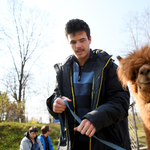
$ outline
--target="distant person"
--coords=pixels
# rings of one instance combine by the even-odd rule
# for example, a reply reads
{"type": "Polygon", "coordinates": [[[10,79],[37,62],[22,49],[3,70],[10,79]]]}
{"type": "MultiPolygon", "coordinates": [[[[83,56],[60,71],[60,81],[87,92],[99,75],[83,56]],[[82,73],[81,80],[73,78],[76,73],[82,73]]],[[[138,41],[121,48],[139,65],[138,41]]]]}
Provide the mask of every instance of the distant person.
{"type": "Polygon", "coordinates": [[[38,129],[36,127],[32,127],[28,129],[30,130],[24,134],[25,136],[22,140],[20,146],[20,150],[43,150],[43,149],[42,145],[40,141],[37,137],[37,135],[38,129]]]}
{"type": "Polygon", "coordinates": [[[38,138],[41,142],[44,150],[54,150],[53,147],[51,140],[49,136],[50,132],[51,131],[49,126],[43,126],[41,129],[42,134],[39,136],[38,137],[38,138]]]}

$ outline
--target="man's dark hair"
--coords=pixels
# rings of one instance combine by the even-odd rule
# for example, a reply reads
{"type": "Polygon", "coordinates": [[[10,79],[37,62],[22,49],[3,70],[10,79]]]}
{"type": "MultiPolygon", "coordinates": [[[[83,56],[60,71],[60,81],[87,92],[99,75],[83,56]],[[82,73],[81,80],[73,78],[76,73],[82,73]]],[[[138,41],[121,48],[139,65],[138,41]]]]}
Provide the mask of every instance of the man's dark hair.
{"type": "Polygon", "coordinates": [[[34,133],[38,132],[38,129],[36,127],[30,127],[29,130],[30,134],[32,132],[36,132],[34,133]]]}
{"type": "Polygon", "coordinates": [[[48,132],[50,127],[45,125],[41,128],[42,135],[43,134],[44,134],[48,132]]]}
{"type": "Polygon", "coordinates": [[[69,20],[66,25],[65,30],[65,34],[68,39],[68,34],[72,34],[75,35],[75,32],[81,31],[85,31],[87,35],[87,36],[89,40],[90,34],[90,29],[88,25],[85,21],[78,19],[71,19],[73,20],[69,20]]]}

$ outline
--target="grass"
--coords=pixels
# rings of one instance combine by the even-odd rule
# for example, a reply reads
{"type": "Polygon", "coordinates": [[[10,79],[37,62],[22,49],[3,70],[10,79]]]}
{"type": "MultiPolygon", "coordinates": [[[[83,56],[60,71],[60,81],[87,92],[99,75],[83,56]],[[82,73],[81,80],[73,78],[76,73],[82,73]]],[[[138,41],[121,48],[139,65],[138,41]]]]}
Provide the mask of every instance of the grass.
{"type": "Polygon", "coordinates": [[[137,128],[137,132],[138,136],[139,145],[142,147],[146,146],[146,141],[145,136],[146,136],[144,131],[143,124],[142,123],[138,123],[136,124],[137,128]]]}
{"type": "MultiPolygon", "coordinates": [[[[39,130],[38,135],[42,134],[41,133],[40,130],[43,125],[46,125],[44,124],[31,123],[27,123],[9,122],[3,122],[1,123],[0,124],[0,150],[19,150],[20,142],[24,136],[24,133],[32,126],[36,126],[38,129],[39,130]]],[[[50,136],[54,149],[55,150],[59,149],[58,148],[58,142],[60,131],[60,125],[57,123],[50,123],[52,124],[47,124],[50,126],[51,130],[50,136]]],[[[143,129],[143,127],[142,123],[137,123],[137,127],[138,139],[141,147],[142,146],[146,146],[145,133],[143,129]]]]}
{"type": "MultiPolygon", "coordinates": [[[[42,134],[41,133],[41,130],[40,130],[43,125],[46,125],[44,124],[38,124],[26,123],[10,122],[3,122],[1,123],[0,124],[0,150],[19,150],[20,144],[20,142],[24,136],[24,133],[32,126],[36,126],[38,129],[39,130],[38,135],[42,134]]],[[[60,131],[60,125],[57,123],[50,123],[52,124],[47,124],[50,126],[51,130],[50,136],[52,143],[54,147],[54,150],[55,150],[59,149],[57,148],[60,131]]]]}

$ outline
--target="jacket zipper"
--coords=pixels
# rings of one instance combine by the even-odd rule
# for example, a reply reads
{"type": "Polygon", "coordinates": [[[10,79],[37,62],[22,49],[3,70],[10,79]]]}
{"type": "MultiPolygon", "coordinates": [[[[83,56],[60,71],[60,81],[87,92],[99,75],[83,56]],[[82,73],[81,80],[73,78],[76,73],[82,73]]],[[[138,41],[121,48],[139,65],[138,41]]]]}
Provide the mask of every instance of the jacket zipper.
{"type": "MultiPolygon", "coordinates": [[[[96,109],[98,106],[99,100],[101,88],[102,86],[103,76],[103,72],[106,67],[111,59],[113,57],[111,56],[108,60],[104,67],[103,67],[101,75],[101,79],[99,91],[97,100],[96,109]]],[[[93,96],[94,84],[94,75],[93,78],[92,89],[91,100],[93,100],[93,96]]],[[[92,143],[91,145],[92,141],[92,137],[90,137],[90,142],[89,147],[90,145],[89,150],[91,150],[91,147],[92,143]]]]}
{"type": "Polygon", "coordinates": [[[67,145],[67,150],[68,150],[68,146],[69,148],[68,144],[69,144],[68,140],[68,136],[67,125],[66,117],[66,113],[64,111],[65,120],[66,132],[67,145]]]}
{"type": "MultiPolygon", "coordinates": [[[[70,76],[71,88],[73,101],[74,112],[76,115],[75,106],[75,97],[73,85],[72,72],[72,68],[70,68],[70,76]]],[[[76,124],[76,119],[74,119],[74,128],[76,124]]],[[[73,148],[74,143],[74,139],[72,145],[73,148]]],[[[74,132],[74,137],[75,135],[75,130],[74,132]]]]}
{"type": "Polygon", "coordinates": [[[112,57],[112,55],[108,60],[106,64],[105,65],[102,70],[101,77],[100,87],[99,91],[98,96],[96,107],[97,109],[98,106],[100,94],[101,88],[102,87],[103,75],[104,70],[108,64],[112,57]]]}

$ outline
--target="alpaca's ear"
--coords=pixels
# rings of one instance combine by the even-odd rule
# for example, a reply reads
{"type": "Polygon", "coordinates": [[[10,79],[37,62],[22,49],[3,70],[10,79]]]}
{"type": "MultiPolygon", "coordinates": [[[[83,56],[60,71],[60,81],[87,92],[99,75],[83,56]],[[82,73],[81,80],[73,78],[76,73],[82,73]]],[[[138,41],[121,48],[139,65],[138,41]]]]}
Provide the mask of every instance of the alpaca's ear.
{"type": "Polygon", "coordinates": [[[119,61],[123,58],[121,56],[117,56],[117,58],[119,61]]]}

